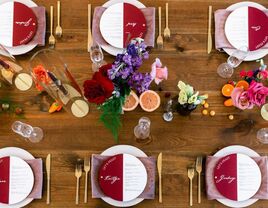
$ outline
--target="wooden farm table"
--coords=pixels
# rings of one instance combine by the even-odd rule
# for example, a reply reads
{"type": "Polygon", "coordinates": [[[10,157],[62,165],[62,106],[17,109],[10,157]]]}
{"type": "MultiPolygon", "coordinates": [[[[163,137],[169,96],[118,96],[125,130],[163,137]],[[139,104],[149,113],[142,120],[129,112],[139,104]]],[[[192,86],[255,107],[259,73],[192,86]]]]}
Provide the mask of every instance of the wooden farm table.
{"type": "MultiPolygon", "coordinates": [[[[119,137],[119,144],[127,144],[135,146],[143,150],[146,154],[156,156],[163,151],[163,203],[159,205],[158,200],[145,200],[135,207],[144,208],[164,207],[169,208],[184,208],[189,207],[189,197],[187,171],[187,166],[193,164],[197,155],[211,155],[219,149],[229,145],[238,144],[248,146],[263,155],[268,154],[268,146],[259,143],[256,138],[256,131],[268,124],[261,118],[259,109],[243,111],[233,108],[228,108],[223,106],[224,99],[221,95],[221,87],[226,81],[218,76],[216,70],[218,65],[225,61],[228,56],[213,49],[209,56],[206,52],[207,40],[208,6],[212,5],[214,10],[223,8],[240,1],[234,0],[172,0],[168,1],[158,0],[145,0],[141,2],[150,7],[162,6],[162,25],[164,25],[165,3],[169,1],[169,25],[172,33],[171,38],[168,42],[164,42],[164,50],[152,49],[150,53],[150,59],[145,61],[141,68],[142,71],[149,71],[154,60],[157,56],[169,69],[169,75],[168,80],[163,82],[161,94],[163,104],[165,92],[170,92],[175,96],[178,92],[177,85],[178,81],[182,80],[192,85],[201,92],[209,94],[210,109],[217,113],[214,117],[202,116],[200,107],[193,112],[190,117],[182,117],[176,113],[172,123],[164,122],[162,116],[163,112],[162,107],[152,113],[146,113],[139,107],[134,111],[125,113],[122,117],[122,126],[119,137]],[[153,141],[148,145],[137,144],[133,136],[133,129],[141,116],[148,116],[151,120],[153,141]],[[251,119],[255,124],[247,126],[247,119],[251,119]],[[228,119],[229,113],[234,115],[233,122],[228,119]]],[[[29,104],[30,100],[39,93],[33,87],[30,91],[22,92],[15,89],[0,89],[0,97],[8,96],[13,100],[23,105],[26,117],[23,121],[32,125],[41,127],[44,131],[45,136],[42,142],[35,144],[26,141],[11,131],[11,125],[17,118],[11,115],[0,115],[0,147],[16,146],[27,150],[37,157],[45,158],[48,153],[52,153],[51,194],[51,204],[46,206],[46,179],[44,183],[43,200],[35,200],[26,207],[35,208],[47,207],[64,208],[75,207],[75,193],[76,181],[74,170],[77,159],[89,156],[94,153],[99,153],[115,144],[111,134],[98,119],[100,115],[95,106],[91,106],[89,115],[82,119],[75,118],[63,111],[53,114],[41,112],[38,106],[29,104]]],[[[92,76],[91,63],[87,47],[87,4],[91,3],[93,8],[103,4],[105,0],[62,0],[62,17],[63,37],[57,41],[55,50],[60,52],[80,86],[92,76]]],[[[202,176],[202,204],[197,204],[197,178],[194,179],[194,207],[206,208],[223,207],[219,202],[206,200],[204,176],[202,176]]],[[[100,208],[113,207],[98,199],[89,199],[88,205],[83,203],[84,177],[82,177],[80,191],[80,203],[78,207],[100,208]]],[[[253,62],[245,62],[235,72],[234,79],[239,79],[238,73],[240,69],[251,69],[259,64],[253,62]]],[[[37,48],[30,53],[17,57],[25,67],[28,67],[28,59],[41,48],[37,48]]],[[[56,8],[56,0],[36,0],[36,4],[45,6],[48,12],[51,4],[56,8]]],[[[261,200],[250,207],[268,207],[268,201],[261,200]]],[[[108,63],[113,61],[114,57],[105,53],[105,59],[108,63]]],[[[268,7],[268,0],[256,0],[256,2],[268,7]]],[[[160,90],[154,84],[153,90],[160,90]]],[[[92,191],[89,186],[89,197],[92,191]]],[[[156,23],[158,20],[158,15],[156,15],[156,23]]],[[[47,32],[47,40],[50,33],[47,32]]],[[[267,56],[264,60],[268,62],[267,56]]],[[[212,29],[214,35],[214,25],[212,29]]],[[[49,26],[48,15],[47,20],[49,26]]]]}

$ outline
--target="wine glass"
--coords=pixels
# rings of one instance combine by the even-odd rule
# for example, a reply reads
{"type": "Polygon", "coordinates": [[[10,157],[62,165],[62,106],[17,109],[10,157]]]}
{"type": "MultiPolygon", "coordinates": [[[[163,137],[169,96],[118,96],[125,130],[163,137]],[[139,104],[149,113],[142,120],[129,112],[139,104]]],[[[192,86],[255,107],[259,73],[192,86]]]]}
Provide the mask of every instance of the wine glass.
{"type": "Polygon", "coordinates": [[[92,63],[93,61],[92,66],[93,73],[94,72],[98,71],[98,69],[103,65],[105,65],[104,56],[100,45],[96,42],[95,42],[91,45],[90,50],[90,56],[92,63]]]}
{"type": "Polygon", "coordinates": [[[235,50],[228,58],[226,63],[221,63],[217,69],[217,73],[223,78],[229,78],[233,75],[234,69],[235,68],[239,66],[247,56],[248,54],[248,48],[246,47],[242,47],[240,48],[235,50]]]}

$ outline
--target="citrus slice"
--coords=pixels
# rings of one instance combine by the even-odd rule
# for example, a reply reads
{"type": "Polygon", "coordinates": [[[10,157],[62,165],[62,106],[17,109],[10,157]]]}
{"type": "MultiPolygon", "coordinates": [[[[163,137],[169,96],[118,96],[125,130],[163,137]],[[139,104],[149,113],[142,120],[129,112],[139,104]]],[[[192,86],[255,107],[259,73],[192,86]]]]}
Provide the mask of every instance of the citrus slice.
{"type": "Polygon", "coordinates": [[[244,90],[248,90],[249,86],[249,83],[248,82],[244,80],[239,80],[241,81],[238,81],[235,87],[240,87],[244,89],[244,90]]]}
{"type": "Polygon", "coordinates": [[[231,97],[231,94],[234,88],[234,86],[230,84],[225,84],[222,88],[222,95],[226,97],[231,97]]]}
{"type": "Polygon", "coordinates": [[[160,97],[156,92],[151,90],[148,90],[144,92],[140,95],[140,105],[143,110],[147,112],[152,112],[156,110],[160,105],[160,97]]]}
{"type": "Polygon", "coordinates": [[[124,105],[122,109],[125,111],[131,111],[135,109],[138,105],[139,103],[139,99],[137,95],[134,91],[131,91],[129,95],[126,99],[124,105]]]}
{"type": "Polygon", "coordinates": [[[224,106],[228,107],[233,106],[233,102],[231,98],[228,99],[224,101],[224,106]]]}

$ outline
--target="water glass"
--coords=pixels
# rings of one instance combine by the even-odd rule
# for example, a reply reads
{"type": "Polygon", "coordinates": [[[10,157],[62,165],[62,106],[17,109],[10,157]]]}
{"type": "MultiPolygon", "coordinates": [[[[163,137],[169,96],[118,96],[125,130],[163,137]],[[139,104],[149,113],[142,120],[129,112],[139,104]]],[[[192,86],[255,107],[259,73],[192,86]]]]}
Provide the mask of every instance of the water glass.
{"type": "Polygon", "coordinates": [[[231,56],[229,56],[226,63],[222,63],[217,69],[217,73],[223,78],[229,78],[233,75],[234,69],[235,68],[239,66],[247,56],[248,54],[248,49],[247,47],[243,47],[239,49],[238,49],[233,52],[231,56]]]}
{"type": "Polygon", "coordinates": [[[93,61],[92,66],[93,73],[94,72],[98,71],[98,70],[102,65],[106,64],[104,60],[104,56],[100,45],[99,44],[95,42],[95,44],[94,42],[90,48],[90,56],[92,63],[93,61]]]}
{"type": "Polygon", "coordinates": [[[33,143],[37,143],[41,141],[43,138],[43,132],[41,128],[37,127],[32,127],[31,125],[27,124],[24,123],[19,121],[15,121],[12,125],[12,127],[11,127],[14,132],[29,140],[29,141],[33,143]]]}
{"type": "Polygon", "coordinates": [[[264,144],[268,144],[268,128],[263,128],[259,130],[258,130],[257,134],[257,138],[260,142],[264,144]]]}
{"type": "Polygon", "coordinates": [[[151,140],[150,131],[150,127],[151,123],[150,119],[146,117],[142,117],[141,119],[140,117],[138,124],[134,129],[134,134],[136,138],[136,141],[140,143],[149,143],[151,140]]]}

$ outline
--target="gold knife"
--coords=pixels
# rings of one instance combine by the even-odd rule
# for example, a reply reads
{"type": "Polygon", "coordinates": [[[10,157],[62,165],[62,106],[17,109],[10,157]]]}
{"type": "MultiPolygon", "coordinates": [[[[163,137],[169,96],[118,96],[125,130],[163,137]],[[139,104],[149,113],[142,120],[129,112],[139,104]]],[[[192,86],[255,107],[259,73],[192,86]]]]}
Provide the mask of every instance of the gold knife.
{"type": "Polygon", "coordinates": [[[209,55],[212,49],[212,42],[211,27],[212,11],[212,6],[209,6],[209,15],[208,19],[209,17],[208,22],[208,38],[207,42],[208,40],[207,45],[207,52],[209,55]]]}
{"type": "Polygon", "coordinates": [[[159,203],[162,203],[162,152],[158,155],[157,164],[159,179],[159,203]]]}
{"type": "Polygon", "coordinates": [[[88,36],[87,49],[89,53],[91,49],[90,48],[92,45],[93,40],[92,39],[91,23],[91,4],[88,4],[88,36]]]}
{"type": "Polygon", "coordinates": [[[47,200],[46,204],[50,204],[50,180],[51,164],[51,154],[48,154],[46,158],[46,164],[47,180],[47,200]]]}

